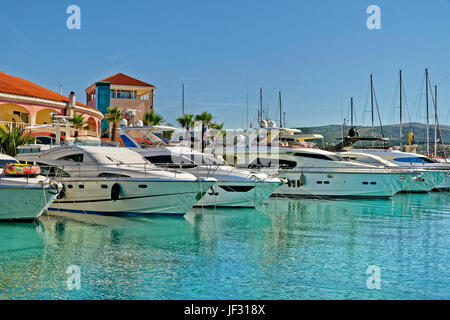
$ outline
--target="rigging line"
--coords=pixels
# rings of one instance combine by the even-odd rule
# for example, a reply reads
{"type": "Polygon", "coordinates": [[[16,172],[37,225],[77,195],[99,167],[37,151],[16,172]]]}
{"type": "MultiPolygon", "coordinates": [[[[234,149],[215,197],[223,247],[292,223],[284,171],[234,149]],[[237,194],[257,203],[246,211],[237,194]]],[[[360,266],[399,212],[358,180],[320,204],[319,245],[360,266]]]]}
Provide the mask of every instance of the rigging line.
{"type": "Polygon", "coordinates": [[[425,80],[425,73],[423,77],[422,76],[422,81],[417,94],[415,102],[413,108],[413,118],[417,119],[418,122],[420,122],[420,106],[422,103],[422,99],[423,91],[425,80]]]}
{"type": "MultiPolygon", "coordinates": [[[[431,97],[432,103],[434,106],[435,119],[437,128],[438,128],[437,131],[439,134],[441,142],[441,145],[444,145],[444,141],[442,133],[442,129],[440,126],[438,115],[436,112],[436,98],[433,94],[433,89],[432,91],[431,83],[429,83],[429,88],[431,93],[431,97]]],[[[444,151],[445,153],[445,150],[444,151]]]]}
{"type": "MultiPolygon", "coordinates": [[[[395,124],[396,114],[398,113],[394,112],[396,107],[395,104],[397,100],[398,92],[400,85],[397,80],[397,83],[394,90],[394,96],[392,100],[389,117],[389,119],[388,121],[393,124],[395,124]]],[[[400,79],[400,76],[399,77],[400,79]]]]}
{"type": "Polygon", "coordinates": [[[377,112],[379,120],[380,126],[382,137],[385,137],[383,127],[380,113],[377,100],[376,95],[375,88],[373,88],[374,97],[375,99],[375,103],[377,110],[377,112]]]}
{"type": "Polygon", "coordinates": [[[450,77],[450,73],[444,77],[443,80],[440,81],[437,85],[439,86],[444,82],[450,77]]]}
{"type": "Polygon", "coordinates": [[[389,113],[388,122],[386,123],[390,123],[395,124],[396,118],[396,112],[394,112],[396,107],[395,104],[397,99],[399,84],[397,80],[396,85],[396,86],[394,90],[394,93],[390,108],[388,109],[390,110],[389,113]]]}
{"type": "Polygon", "coordinates": [[[367,107],[370,94],[370,82],[369,80],[368,87],[368,88],[366,92],[366,97],[364,106],[362,116],[362,125],[366,124],[365,123],[364,121],[365,117],[365,114],[367,110],[367,107]]]}
{"type": "Polygon", "coordinates": [[[404,102],[403,100],[404,108],[402,109],[406,110],[406,112],[408,116],[409,122],[411,122],[411,117],[409,111],[406,95],[404,83],[404,78],[402,82],[402,88],[403,96],[404,102]]]}
{"type": "Polygon", "coordinates": [[[450,116],[450,107],[446,117],[446,121],[444,122],[448,123],[448,120],[450,116]]]}

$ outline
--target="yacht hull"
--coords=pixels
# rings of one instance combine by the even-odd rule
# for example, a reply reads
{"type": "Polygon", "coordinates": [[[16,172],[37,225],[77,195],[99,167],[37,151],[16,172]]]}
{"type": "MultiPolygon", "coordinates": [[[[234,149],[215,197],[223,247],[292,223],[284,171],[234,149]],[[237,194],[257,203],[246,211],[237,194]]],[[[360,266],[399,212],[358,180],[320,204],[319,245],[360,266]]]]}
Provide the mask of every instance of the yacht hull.
{"type": "Polygon", "coordinates": [[[202,206],[211,207],[215,206],[220,207],[245,207],[252,208],[261,205],[266,199],[270,197],[273,192],[278,189],[282,183],[280,181],[272,182],[273,181],[268,182],[260,181],[254,182],[248,181],[250,182],[220,182],[213,186],[198,203],[197,206],[202,206]]]}
{"type": "Polygon", "coordinates": [[[142,179],[108,179],[102,180],[85,178],[85,179],[66,178],[59,181],[64,184],[64,194],[54,202],[50,209],[54,211],[79,212],[91,214],[122,215],[130,214],[183,215],[187,213],[202,197],[214,183],[214,181],[169,181],[142,179]]]}
{"type": "Polygon", "coordinates": [[[11,220],[33,220],[39,218],[44,211],[48,209],[57,196],[58,191],[54,188],[49,186],[43,187],[39,184],[33,185],[25,185],[3,184],[0,184],[0,197],[1,201],[0,212],[0,221],[11,220]]]}
{"type": "Polygon", "coordinates": [[[450,176],[447,176],[444,181],[433,188],[433,190],[439,190],[446,191],[450,191],[450,176]]]}
{"type": "Polygon", "coordinates": [[[367,198],[387,198],[392,196],[411,183],[414,175],[402,173],[349,172],[307,172],[294,171],[285,173],[281,177],[288,179],[288,183],[282,186],[274,192],[273,196],[300,197],[344,197],[367,198]]]}
{"type": "Polygon", "coordinates": [[[438,189],[442,187],[445,188],[444,182],[447,178],[448,181],[447,171],[424,170],[420,172],[420,177],[414,180],[415,181],[400,192],[405,193],[425,193],[430,191],[434,189],[438,189]]]}

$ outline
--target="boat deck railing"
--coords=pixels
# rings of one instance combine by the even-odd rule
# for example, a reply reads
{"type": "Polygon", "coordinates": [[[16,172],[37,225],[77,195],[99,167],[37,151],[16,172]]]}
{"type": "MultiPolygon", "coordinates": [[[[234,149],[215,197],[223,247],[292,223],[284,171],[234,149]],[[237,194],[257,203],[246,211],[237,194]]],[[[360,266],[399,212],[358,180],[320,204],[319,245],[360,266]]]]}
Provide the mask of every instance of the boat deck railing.
{"type": "Polygon", "coordinates": [[[312,166],[298,166],[294,167],[282,166],[270,166],[270,167],[263,165],[252,165],[250,170],[268,171],[281,171],[286,173],[291,172],[325,172],[334,173],[332,172],[344,173],[348,172],[349,173],[418,173],[429,170],[434,171],[446,171],[450,172],[449,169],[440,167],[414,168],[416,167],[350,167],[346,166],[338,167],[312,166]]]}
{"type": "MultiPolygon", "coordinates": [[[[64,177],[71,178],[103,178],[107,179],[116,178],[165,178],[161,175],[157,174],[170,172],[176,178],[187,173],[185,165],[177,165],[173,164],[165,166],[157,166],[151,163],[126,163],[104,164],[82,164],[78,163],[68,164],[45,164],[37,163],[41,170],[41,175],[50,178],[60,178],[64,177]]],[[[191,164],[189,173],[198,179],[211,177],[219,165],[212,165],[192,166],[191,164]]]]}

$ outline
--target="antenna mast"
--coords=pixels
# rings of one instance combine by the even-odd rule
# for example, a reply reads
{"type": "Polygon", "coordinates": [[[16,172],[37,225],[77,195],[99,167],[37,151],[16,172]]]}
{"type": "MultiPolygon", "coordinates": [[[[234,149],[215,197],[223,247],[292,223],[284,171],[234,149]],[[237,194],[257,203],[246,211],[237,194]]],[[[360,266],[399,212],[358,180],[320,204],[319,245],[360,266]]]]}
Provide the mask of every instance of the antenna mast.
{"type": "Polygon", "coordinates": [[[184,83],[182,83],[182,112],[183,116],[185,114],[184,99],[184,83]]]}
{"type": "Polygon", "coordinates": [[[427,124],[426,128],[426,132],[427,138],[426,136],[427,146],[427,156],[429,156],[429,116],[429,111],[428,86],[429,81],[428,68],[425,69],[426,77],[426,116],[427,124]]]}
{"type": "Polygon", "coordinates": [[[355,126],[354,125],[353,117],[354,113],[353,101],[353,97],[350,98],[351,110],[351,127],[355,126]]]}
{"type": "Polygon", "coordinates": [[[371,121],[372,131],[372,135],[374,135],[374,107],[373,103],[374,103],[373,84],[373,76],[374,75],[370,74],[370,78],[371,96],[371,121]]]}
{"type": "Polygon", "coordinates": [[[284,127],[283,126],[282,121],[282,102],[281,91],[279,91],[279,104],[280,120],[280,128],[284,127]]]}
{"type": "Polygon", "coordinates": [[[258,121],[261,122],[263,119],[263,106],[262,91],[264,89],[260,88],[260,108],[259,117],[258,121]]]}
{"type": "Polygon", "coordinates": [[[434,142],[434,157],[436,160],[437,152],[437,129],[438,125],[437,110],[437,85],[435,85],[435,98],[434,103],[435,121],[435,126],[434,135],[435,133],[434,142]]]}
{"type": "Polygon", "coordinates": [[[399,130],[400,138],[400,151],[402,148],[402,113],[402,71],[401,68],[399,72],[400,80],[400,101],[399,99],[400,105],[400,132],[399,130]]]}

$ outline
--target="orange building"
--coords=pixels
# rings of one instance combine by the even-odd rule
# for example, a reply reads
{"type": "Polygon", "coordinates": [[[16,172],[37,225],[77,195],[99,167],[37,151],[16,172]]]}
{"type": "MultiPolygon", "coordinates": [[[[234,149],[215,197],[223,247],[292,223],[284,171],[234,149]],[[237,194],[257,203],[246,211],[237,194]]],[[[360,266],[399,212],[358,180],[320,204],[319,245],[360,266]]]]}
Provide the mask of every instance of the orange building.
{"type": "Polygon", "coordinates": [[[142,120],[144,113],[149,112],[153,110],[153,101],[155,86],[134,78],[133,78],[122,73],[119,73],[94,83],[86,89],[86,104],[91,107],[94,107],[105,114],[107,113],[106,108],[110,106],[116,107],[125,112],[128,110],[136,110],[136,115],[135,120],[142,120]]]}
{"type": "MultiPolygon", "coordinates": [[[[50,114],[55,112],[65,116],[68,111],[69,103],[69,98],[48,89],[42,87],[27,80],[0,72],[0,124],[8,126],[15,124],[23,127],[40,124],[50,124],[52,120],[50,114]]],[[[82,114],[85,120],[88,124],[88,129],[81,132],[80,135],[100,136],[100,123],[103,118],[103,114],[94,108],[77,102],[75,108],[76,114],[82,114]]]]}

